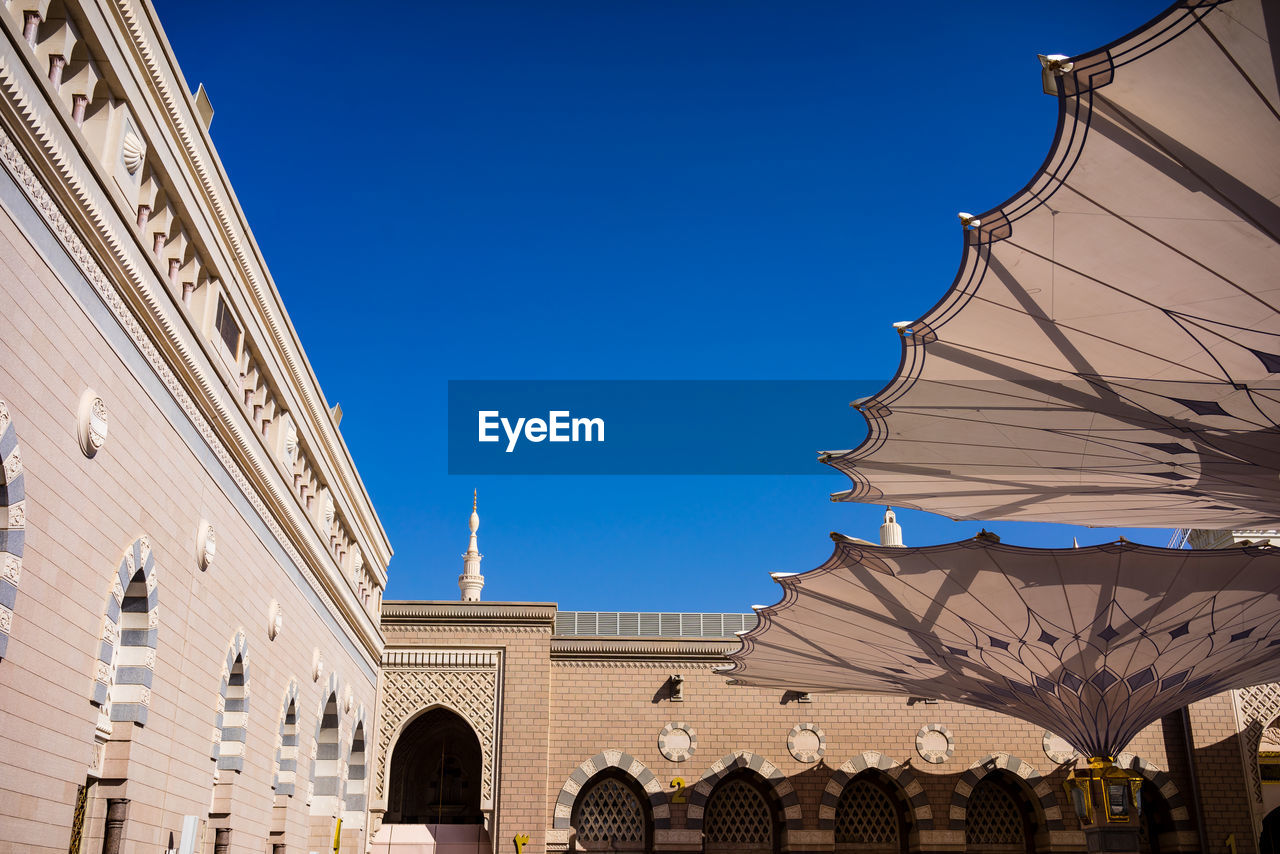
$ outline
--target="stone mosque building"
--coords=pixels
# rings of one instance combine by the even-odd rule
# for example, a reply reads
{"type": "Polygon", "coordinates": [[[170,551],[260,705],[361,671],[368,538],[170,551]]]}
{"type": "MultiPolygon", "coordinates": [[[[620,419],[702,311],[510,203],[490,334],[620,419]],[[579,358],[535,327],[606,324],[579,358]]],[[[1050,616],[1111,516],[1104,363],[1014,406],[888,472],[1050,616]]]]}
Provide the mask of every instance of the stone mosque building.
{"type": "MultiPolygon", "coordinates": [[[[1084,852],[1084,839],[1060,785],[1075,757],[1058,737],[1008,717],[920,697],[792,694],[728,685],[717,669],[755,615],[559,611],[554,603],[483,602],[475,506],[457,602],[382,601],[392,550],[340,433],[341,411],[327,403],[209,139],[210,100],[185,82],[153,8],[144,0],[5,0],[0,19],[0,557],[0,853],[110,854],[439,850],[515,854],[568,851],[1039,854],[1084,852]]],[[[1229,854],[1273,853],[1280,794],[1280,685],[1216,696],[1143,731],[1121,761],[1144,774],[1143,850],[1229,854]]],[[[1276,537],[1276,532],[1193,535],[1202,547],[1276,537]]],[[[880,542],[900,546],[902,532],[889,512],[880,542]]]]}

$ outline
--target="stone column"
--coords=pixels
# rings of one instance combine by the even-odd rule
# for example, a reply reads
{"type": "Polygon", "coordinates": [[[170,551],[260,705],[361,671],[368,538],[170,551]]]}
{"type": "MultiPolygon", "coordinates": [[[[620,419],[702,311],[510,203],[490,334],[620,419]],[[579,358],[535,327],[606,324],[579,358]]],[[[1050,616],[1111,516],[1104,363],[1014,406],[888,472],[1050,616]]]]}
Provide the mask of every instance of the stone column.
{"type": "Polygon", "coordinates": [[[124,833],[124,827],[127,815],[129,800],[122,798],[108,798],[107,803],[106,820],[103,841],[102,854],[120,854],[124,833]]]}
{"type": "Polygon", "coordinates": [[[231,828],[217,828],[215,831],[214,854],[229,854],[231,837],[231,828]]]}

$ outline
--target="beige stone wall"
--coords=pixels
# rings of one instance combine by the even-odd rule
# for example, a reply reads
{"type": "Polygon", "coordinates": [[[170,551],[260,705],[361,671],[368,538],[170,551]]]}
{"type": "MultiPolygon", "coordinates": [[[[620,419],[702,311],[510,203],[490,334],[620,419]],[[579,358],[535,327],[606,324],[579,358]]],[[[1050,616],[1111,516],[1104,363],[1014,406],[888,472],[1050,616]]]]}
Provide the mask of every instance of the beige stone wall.
{"type": "MultiPolygon", "coordinates": [[[[730,685],[707,664],[668,662],[556,661],[551,668],[551,728],[545,823],[552,827],[557,796],[579,764],[606,749],[620,750],[640,760],[658,779],[669,795],[671,781],[679,776],[690,788],[710,772],[711,765],[729,754],[745,750],[762,756],[784,773],[798,794],[804,828],[817,829],[822,792],[835,768],[867,751],[881,752],[896,763],[910,763],[912,773],[926,790],[936,830],[947,830],[952,799],[959,777],[973,764],[997,753],[1007,753],[1031,765],[1048,783],[1057,800],[1068,832],[1053,837],[1054,847],[1066,851],[1083,845],[1061,787],[1067,770],[1056,767],[1043,750],[1043,729],[997,714],[952,703],[909,703],[906,697],[813,695],[810,703],[784,702],[782,691],[730,685]],[[815,722],[824,731],[826,754],[818,764],[799,763],[788,751],[787,738],[794,724],[815,722]],[[697,753],[681,763],[668,760],[658,751],[658,737],[665,724],[682,721],[696,729],[697,753]],[[928,764],[916,753],[916,735],[923,726],[936,723],[946,726],[954,737],[955,753],[942,764],[928,764]],[[684,676],[683,703],[663,698],[666,679],[676,671],[684,676]]],[[[1166,734],[1159,722],[1135,738],[1128,751],[1169,773],[1179,790],[1189,792],[1177,727],[1166,734]]],[[[671,828],[677,831],[686,825],[687,805],[671,804],[671,828]]]]}
{"type": "MultiPolygon", "coordinates": [[[[175,408],[170,400],[163,411],[153,398],[159,383],[145,388],[7,214],[0,215],[0,276],[3,280],[5,330],[0,339],[0,398],[6,400],[22,447],[27,498],[27,530],[23,570],[7,654],[0,664],[0,851],[66,851],[74,801],[93,759],[95,709],[89,702],[110,581],[126,547],[142,536],[149,537],[157,565],[159,629],[148,723],[143,727],[117,722],[114,734],[130,733],[131,745],[113,744],[108,757],[124,756],[127,781],[97,786],[84,850],[102,830],[103,796],[130,798],[126,851],[162,850],[171,831],[177,837],[184,813],[208,817],[215,767],[210,757],[220,680],[233,635],[242,628],[248,639],[250,699],[244,772],[232,775],[232,850],[261,852],[271,825],[272,777],[282,698],[291,679],[299,683],[300,793],[290,806],[290,837],[300,843],[306,826],[305,781],[323,685],[335,669],[357,706],[375,707],[375,682],[300,588],[239,501],[233,501],[196,453],[170,421],[175,408]],[[77,445],[77,405],[84,389],[93,387],[110,408],[108,441],[92,460],[77,445]],[[200,518],[212,520],[217,531],[217,557],[208,572],[197,568],[196,537],[200,518]],[[279,601],[284,617],[283,633],[268,640],[268,602],[279,601]],[[325,661],[319,682],[312,680],[313,652],[319,648],[325,661]]],[[[343,714],[343,744],[349,746],[352,715],[343,714]]],[[[35,221],[27,210],[24,226],[35,221]]]]}

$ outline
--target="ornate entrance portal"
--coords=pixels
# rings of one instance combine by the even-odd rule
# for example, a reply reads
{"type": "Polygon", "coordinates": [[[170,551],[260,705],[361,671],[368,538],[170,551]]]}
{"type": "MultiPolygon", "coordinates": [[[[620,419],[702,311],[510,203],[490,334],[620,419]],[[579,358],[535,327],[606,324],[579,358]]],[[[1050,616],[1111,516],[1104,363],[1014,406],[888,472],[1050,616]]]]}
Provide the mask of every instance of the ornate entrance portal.
{"type": "Polygon", "coordinates": [[[481,808],[482,773],[482,752],[480,742],[468,723],[448,709],[436,708],[425,712],[408,725],[395,745],[390,764],[390,778],[385,823],[421,824],[480,824],[483,820],[481,808]]]}

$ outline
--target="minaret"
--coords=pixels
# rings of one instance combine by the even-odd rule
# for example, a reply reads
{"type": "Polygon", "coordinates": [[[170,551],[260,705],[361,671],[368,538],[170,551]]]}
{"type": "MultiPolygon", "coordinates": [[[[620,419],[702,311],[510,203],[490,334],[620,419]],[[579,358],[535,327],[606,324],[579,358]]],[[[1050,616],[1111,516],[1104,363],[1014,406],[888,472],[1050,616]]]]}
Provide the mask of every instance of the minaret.
{"type": "Polygon", "coordinates": [[[479,519],[476,507],[478,501],[473,491],[473,509],[469,519],[470,537],[468,550],[464,555],[464,572],[459,577],[458,582],[461,593],[461,600],[465,602],[479,601],[481,591],[484,585],[484,579],[480,572],[480,563],[483,556],[477,550],[477,531],[479,524],[479,519]]]}
{"type": "Polygon", "coordinates": [[[894,511],[890,508],[886,508],[884,522],[880,528],[880,546],[903,547],[901,526],[897,523],[894,511]]]}

